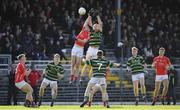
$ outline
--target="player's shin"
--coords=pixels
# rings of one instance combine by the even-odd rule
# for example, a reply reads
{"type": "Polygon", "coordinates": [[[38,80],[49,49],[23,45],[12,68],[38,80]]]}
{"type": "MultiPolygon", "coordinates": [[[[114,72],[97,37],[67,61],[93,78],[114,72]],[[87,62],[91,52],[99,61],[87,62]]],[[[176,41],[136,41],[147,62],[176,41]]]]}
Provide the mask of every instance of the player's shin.
{"type": "Polygon", "coordinates": [[[108,101],[108,97],[106,87],[106,85],[101,85],[101,87],[102,91],[101,89],[102,95],[102,99],[105,107],[110,108],[108,101]]]}
{"type": "Polygon", "coordinates": [[[80,107],[84,107],[84,105],[88,103],[89,99],[89,95],[90,91],[94,85],[95,84],[88,84],[86,90],[84,94],[84,100],[82,104],[81,103],[80,107]]]}
{"type": "Polygon", "coordinates": [[[56,99],[57,95],[57,89],[52,89],[52,96],[51,105],[49,106],[53,107],[55,99],[56,99]]]}
{"type": "Polygon", "coordinates": [[[163,86],[162,96],[160,96],[164,98],[166,95],[168,91],[168,80],[164,80],[163,84],[164,88],[163,86]]]}
{"type": "Polygon", "coordinates": [[[146,93],[146,88],[144,84],[143,86],[141,86],[142,97],[145,102],[147,102],[146,93]]]}
{"type": "Polygon", "coordinates": [[[141,86],[141,91],[143,96],[146,96],[146,88],[143,84],[143,86],[141,86]]]}
{"type": "Polygon", "coordinates": [[[166,83],[164,84],[162,85],[164,85],[163,90],[161,97],[162,104],[164,105],[166,103],[164,103],[166,99],[166,95],[168,90],[168,84],[166,83]]]}
{"type": "Polygon", "coordinates": [[[161,82],[155,82],[155,89],[153,95],[153,100],[152,105],[155,105],[156,99],[157,101],[157,96],[159,92],[160,88],[161,82]]]}
{"type": "Polygon", "coordinates": [[[135,105],[138,105],[139,99],[139,92],[138,87],[134,87],[134,94],[136,98],[135,105]]]}
{"type": "Polygon", "coordinates": [[[91,104],[91,103],[93,99],[93,96],[94,94],[92,90],[89,95],[89,100],[88,105],[90,108],[91,104]]]}
{"type": "Polygon", "coordinates": [[[38,106],[41,106],[42,101],[44,93],[44,89],[40,87],[39,96],[39,101],[38,106]]]}

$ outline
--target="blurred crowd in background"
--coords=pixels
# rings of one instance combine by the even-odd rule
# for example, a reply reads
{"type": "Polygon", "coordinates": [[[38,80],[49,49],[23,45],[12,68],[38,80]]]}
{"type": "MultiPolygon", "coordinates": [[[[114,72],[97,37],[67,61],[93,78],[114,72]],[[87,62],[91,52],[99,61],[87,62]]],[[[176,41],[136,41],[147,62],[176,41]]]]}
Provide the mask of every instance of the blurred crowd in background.
{"type": "Polygon", "coordinates": [[[144,56],[147,60],[147,62],[152,62],[152,58],[156,55],[158,54],[158,49],[163,46],[166,50],[166,55],[169,57],[179,57],[180,51],[180,21],[180,17],[178,12],[176,9],[180,4],[180,2],[176,1],[172,2],[171,0],[156,0],[158,1],[148,0],[144,1],[140,0],[125,0],[122,4],[121,28],[122,40],[124,43],[124,56],[130,56],[131,47],[135,46],[139,48],[139,53],[144,56]]]}
{"type": "MultiPolygon", "coordinates": [[[[165,47],[167,55],[173,57],[177,57],[180,53],[180,33],[180,17],[175,7],[180,4],[177,0],[173,2],[170,0],[158,0],[154,2],[151,0],[141,1],[143,0],[122,0],[121,6],[122,4],[121,24],[119,24],[121,27],[122,40],[123,46],[116,46],[115,28],[116,22],[115,4],[115,0],[0,0],[0,54],[13,54],[13,61],[17,55],[21,53],[25,53],[27,55],[28,59],[37,60],[49,59],[53,53],[59,53],[63,55],[62,50],[71,47],[74,43],[75,37],[81,29],[85,19],[88,16],[79,16],[77,12],[78,8],[82,6],[88,10],[92,8],[98,9],[103,22],[103,34],[104,40],[103,42],[106,48],[110,48],[115,49],[115,53],[116,57],[122,56],[121,55],[122,50],[124,50],[124,57],[129,57],[131,54],[129,49],[133,46],[138,46],[140,54],[150,59],[156,55],[157,49],[162,46],[165,47]]],[[[64,55],[63,59],[67,59],[64,55]]]]}

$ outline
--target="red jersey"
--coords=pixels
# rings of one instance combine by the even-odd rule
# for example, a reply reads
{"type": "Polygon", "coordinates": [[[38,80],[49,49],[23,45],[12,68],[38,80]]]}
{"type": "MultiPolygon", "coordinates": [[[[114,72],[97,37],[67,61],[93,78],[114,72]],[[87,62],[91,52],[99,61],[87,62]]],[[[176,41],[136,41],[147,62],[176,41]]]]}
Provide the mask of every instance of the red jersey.
{"type": "Polygon", "coordinates": [[[158,56],[154,58],[153,61],[155,67],[156,75],[166,75],[168,71],[167,66],[171,65],[170,64],[170,62],[169,58],[168,58],[165,56],[158,56]]]}
{"type": "Polygon", "coordinates": [[[26,68],[24,64],[18,63],[17,68],[16,66],[15,79],[15,83],[17,83],[23,81],[25,77],[25,74],[26,68]]]}
{"type": "MultiPolygon", "coordinates": [[[[80,39],[82,40],[87,39],[89,39],[89,36],[90,32],[84,30],[85,28],[84,26],[81,31],[77,36],[76,39],[80,39]]],[[[77,40],[75,42],[75,44],[79,46],[84,47],[85,43],[80,42],[77,40]]]]}
{"type": "Polygon", "coordinates": [[[41,77],[41,73],[39,71],[33,70],[32,70],[30,74],[29,73],[28,78],[30,82],[29,84],[33,87],[35,87],[36,86],[38,81],[41,77]]]}

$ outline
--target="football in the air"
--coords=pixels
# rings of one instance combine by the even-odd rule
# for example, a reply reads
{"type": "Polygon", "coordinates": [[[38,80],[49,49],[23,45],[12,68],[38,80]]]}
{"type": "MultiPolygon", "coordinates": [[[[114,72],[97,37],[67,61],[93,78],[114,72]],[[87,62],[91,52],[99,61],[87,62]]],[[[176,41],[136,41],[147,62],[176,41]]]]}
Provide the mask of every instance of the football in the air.
{"type": "Polygon", "coordinates": [[[86,13],[86,9],[84,7],[80,7],[78,10],[78,13],[81,15],[85,15],[86,13]]]}

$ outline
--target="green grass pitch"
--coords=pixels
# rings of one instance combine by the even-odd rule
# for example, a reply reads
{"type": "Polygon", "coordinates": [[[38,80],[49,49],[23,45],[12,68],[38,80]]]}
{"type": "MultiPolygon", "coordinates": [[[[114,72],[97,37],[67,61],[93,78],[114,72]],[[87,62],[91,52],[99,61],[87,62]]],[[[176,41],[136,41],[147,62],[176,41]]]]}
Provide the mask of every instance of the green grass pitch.
{"type": "Polygon", "coordinates": [[[172,106],[174,105],[163,105],[165,106],[161,105],[152,106],[150,105],[137,105],[139,106],[131,105],[112,105],[111,108],[105,108],[100,105],[92,105],[92,107],[87,107],[81,108],[77,105],[55,105],[54,107],[46,106],[48,105],[43,106],[43,104],[41,107],[37,108],[27,108],[23,106],[0,106],[0,110],[33,110],[31,109],[36,110],[108,110],[106,109],[115,110],[180,110],[180,105],[172,106]]]}

